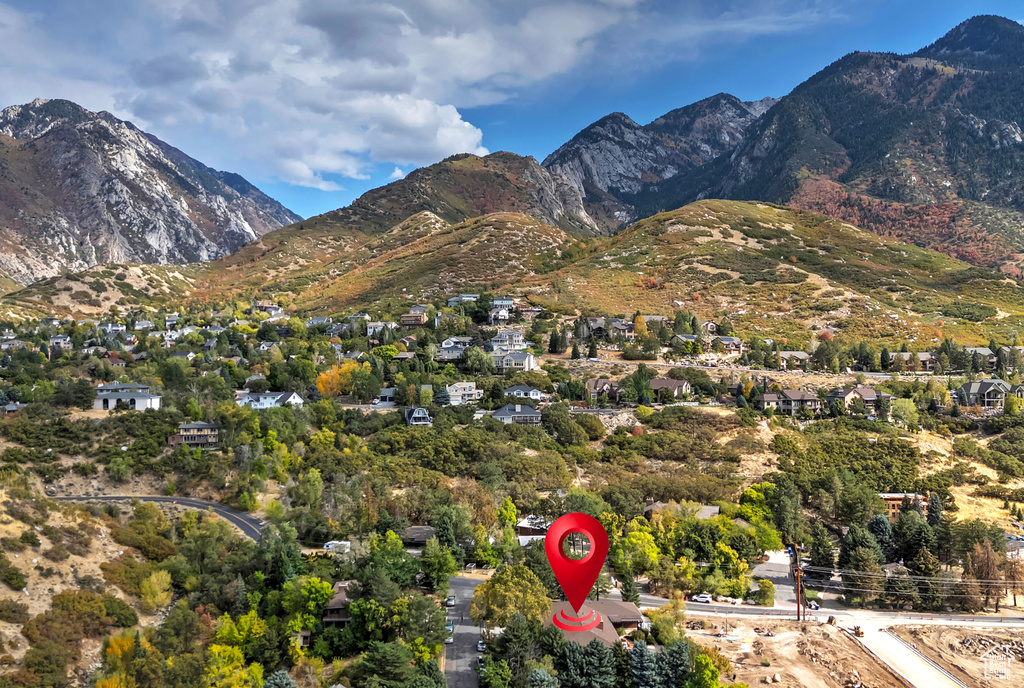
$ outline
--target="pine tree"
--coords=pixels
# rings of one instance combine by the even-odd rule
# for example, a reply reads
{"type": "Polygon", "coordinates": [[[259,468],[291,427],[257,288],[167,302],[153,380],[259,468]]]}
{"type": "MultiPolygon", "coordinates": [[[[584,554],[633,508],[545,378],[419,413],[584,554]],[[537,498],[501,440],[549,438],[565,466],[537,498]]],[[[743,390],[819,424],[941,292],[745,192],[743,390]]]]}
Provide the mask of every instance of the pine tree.
{"type": "Polygon", "coordinates": [[[674,688],[678,686],[685,686],[691,673],[691,660],[690,645],[685,639],[665,649],[659,656],[661,672],[667,688],[674,688]]]}
{"type": "Polygon", "coordinates": [[[972,555],[969,554],[966,559],[962,577],[956,589],[961,610],[967,612],[975,612],[983,608],[982,594],[979,582],[976,575],[972,555]]]}
{"type": "Polygon", "coordinates": [[[938,578],[940,571],[940,563],[927,548],[922,548],[916,559],[908,563],[908,569],[913,576],[918,577],[917,585],[919,598],[923,606],[928,609],[937,610],[941,608],[942,600],[942,585],[938,578]]]}
{"type": "Polygon", "coordinates": [[[900,566],[894,570],[890,576],[886,579],[885,588],[885,592],[886,596],[891,603],[895,605],[897,609],[901,609],[908,604],[912,604],[916,605],[919,600],[918,591],[913,580],[911,578],[907,568],[900,566]]]}
{"type": "Polygon", "coordinates": [[[632,681],[632,677],[629,652],[623,647],[621,643],[615,643],[612,648],[612,652],[615,668],[616,679],[614,688],[635,688],[632,681]]]}
{"type": "Polygon", "coordinates": [[[664,688],[659,670],[657,656],[648,650],[645,642],[637,642],[630,652],[630,670],[634,686],[646,688],[664,688]]]}
{"type": "Polygon", "coordinates": [[[584,688],[614,688],[616,678],[615,661],[610,649],[598,640],[594,638],[584,649],[583,653],[588,683],[584,688]]]}
{"type": "Polygon", "coordinates": [[[941,518],[944,507],[943,498],[938,494],[933,492],[928,494],[927,519],[928,524],[933,528],[937,526],[941,518]]]}
{"type": "Polygon", "coordinates": [[[528,675],[527,680],[528,688],[560,688],[560,684],[557,678],[553,677],[545,670],[541,668],[533,669],[528,675]]]}
{"type": "Polygon", "coordinates": [[[862,606],[873,600],[883,588],[884,575],[877,559],[875,551],[867,547],[858,547],[851,552],[847,565],[849,570],[845,571],[842,575],[845,593],[848,599],[857,598],[861,600],[862,606]]]}
{"type": "Polygon", "coordinates": [[[579,360],[581,357],[580,351],[578,345],[574,343],[572,348],[571,355],[571,359],[575,360],[579,360]]]}
{"type": "MultiPolygon", "coordinates": [[[[816,568],[827,569],[831,572],[835,565],[834,544],[825,526],[820,520],[816,520],[811,529],[809,560],[810,565],[816,568]]],[[[815,571],[807,574],[811,577],[820,578],[830,578],[832,573],[819,572],[815,571]]]]}
{"type": "Polygon", "coordinates": [[[550,333],[549,341],[548,352],[554,354],[558,353],[559,340],[559,336],[556,328],[550,333]]]}
{"type": "Polygon", "coordinates": [[[592,339],[590,342],[588,350],[588,358],[598,358],[598,351],[596,341],[592,339]]]}
{"type": "Polygon", "coordinates": [[[638,608],[640,605],[640,600],[638,588],[631,572],[627,571],[622,577],[622,582],[621,591],[623,601],[634,603],[638,608]]]}
{"type": "Polygon", "coordinates": [[[867,530],[874,536],[876,541],[881,549],[886,562],[894,561],[894,555],[896,548],[892,525],[887,516],[879,514],[874,516],[868,521],[867,530]]]}

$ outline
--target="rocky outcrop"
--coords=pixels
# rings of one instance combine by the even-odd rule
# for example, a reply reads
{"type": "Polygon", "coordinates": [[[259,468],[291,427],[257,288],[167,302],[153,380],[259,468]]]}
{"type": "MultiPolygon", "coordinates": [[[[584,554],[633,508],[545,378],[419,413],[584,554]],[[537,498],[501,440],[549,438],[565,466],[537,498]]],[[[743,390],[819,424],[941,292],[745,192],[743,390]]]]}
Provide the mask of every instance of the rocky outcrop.
{"type": "Polygon", "coordinates": [[[747,131],[755,120],[777,101],[771,98],[746,103],[728,94],[720,94],[688,106],[674,110],[642,127],[623,113],[613,113],[592,124],[546,158],[543,163],[545,167],[566,177],[585,196],[589,187],[618,197],[638,193],[644,183],[672,178],[680,172],[695,168],[734,148],[742,142],[747,131]]]}
{"type": "Polygon", "coordinates": [[[9,107],[0,112],[0,268],[16,283],[27,284],[38,279],[107,262],[186,263],[221,258],[266,233],[301,219],[239,176],[214,170],[132,125],[105,112],[94,113],[64,100],[36,100],[29,104],[9,107]]]}

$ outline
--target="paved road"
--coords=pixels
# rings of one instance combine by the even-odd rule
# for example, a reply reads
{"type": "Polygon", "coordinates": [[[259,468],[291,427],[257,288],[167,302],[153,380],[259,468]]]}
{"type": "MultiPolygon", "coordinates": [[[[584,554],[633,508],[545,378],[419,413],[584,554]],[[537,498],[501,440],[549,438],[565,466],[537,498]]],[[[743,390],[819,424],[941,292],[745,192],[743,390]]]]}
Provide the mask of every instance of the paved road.
{"type": "Polygon", "coordinates": [[[178,506],[204,511],[210,510],[220,516],[239,529],[243,535],[258,541],[262,530],[265,526],[264,522],[254,516],[220,504],[195,498],[145,495],[129,496],[95,495],[68,497],[51,497],[56,500],[83,502],[107,502],[128,501],[136,499],[147,502],[164,503],[172,503],[178,506]]]}
{"type": "Polygon", "coordinates": [[[954,679],[946,672],[925,659],[904,642],[887,632],[872,628],[866,630],[864,637],[858,639],[872,653],[916,688],[964,688],[964,684],[954,679]]]}
{"type": "Polygon", "coordinates": [[[446,646],[446,663],[445,674],[448,688],[478,688],[478,674],[474,671],[479,653],[476,648],[477,643],[481,638],[481,629],[469,619],[470,603],[476,587],[484,579],[459,576],[449,580],[450,594],[456,595],[456,606],[448,608],[449,619],[455,621],[455,642],[446,646]]]}

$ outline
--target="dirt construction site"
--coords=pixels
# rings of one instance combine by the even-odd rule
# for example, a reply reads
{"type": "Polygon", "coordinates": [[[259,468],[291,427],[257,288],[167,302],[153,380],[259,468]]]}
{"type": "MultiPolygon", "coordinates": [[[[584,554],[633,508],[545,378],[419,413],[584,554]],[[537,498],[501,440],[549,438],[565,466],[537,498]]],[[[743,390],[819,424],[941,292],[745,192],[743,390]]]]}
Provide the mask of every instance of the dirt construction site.
{"type": "Polygon", "coordinates": [[[728,629],[716,618],[713,624],[690,621],[686,636],[703,645],[716,647],[732,664],[732,674],[722,676],[723,683],[738,682],[752,686],[768,684],[796,688],[907,688],[908,684],[877,659],[847,632],[839,628],[815,622],[781,621],[767,621],[757,618],[729,620],[728,629]]]}
{"type": "Polygon", "coordinates": [[[1014,684],[1013,679],[1020,681],[1024,674],[1020,664],[1024,659],[1024,630],[971,628],[961,628],[945,626],[908,626],[893,627],[896,635],[914,645],[916,649],[966,685],[982,688],[997,688],[1014,684]]]}

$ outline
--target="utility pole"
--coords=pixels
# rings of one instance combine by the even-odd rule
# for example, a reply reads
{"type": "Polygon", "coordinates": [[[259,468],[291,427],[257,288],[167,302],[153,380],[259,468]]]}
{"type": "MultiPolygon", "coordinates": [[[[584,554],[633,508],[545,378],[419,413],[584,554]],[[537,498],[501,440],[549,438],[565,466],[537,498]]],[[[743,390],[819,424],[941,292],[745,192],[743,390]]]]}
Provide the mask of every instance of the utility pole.
{"type": "Polygon", "coordinates": [[[799,622],[802,618],[802,571],[800,565],[800,555],[796,545],[794,542],[794,551],[796,563],[795,566],[796,588],[797,604],[797,619],[799,622]]]}

